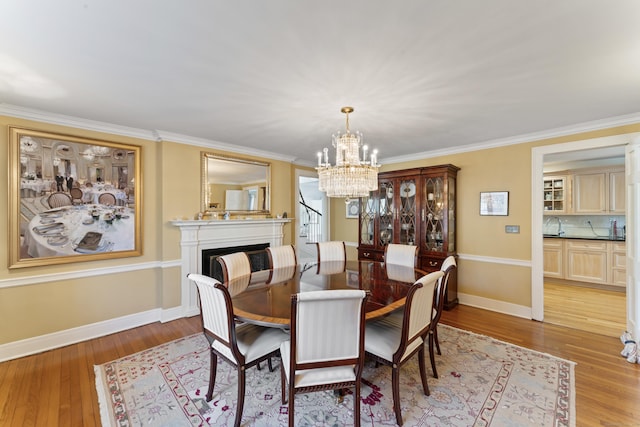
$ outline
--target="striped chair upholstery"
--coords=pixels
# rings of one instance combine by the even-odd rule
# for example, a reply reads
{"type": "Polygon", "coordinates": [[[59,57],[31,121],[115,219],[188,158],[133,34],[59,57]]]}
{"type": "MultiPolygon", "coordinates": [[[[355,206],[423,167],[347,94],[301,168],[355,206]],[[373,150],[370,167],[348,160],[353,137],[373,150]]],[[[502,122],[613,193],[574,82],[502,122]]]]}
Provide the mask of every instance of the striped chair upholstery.
{"type": "Polygon", "coordinates": [[[457,268],[456,260],[454,256],[449,256],[444,261],[441,267],[440,271],[444,273],[443,277],[440,278],[434,292],[434,300],[433,305],[431,326],[429,332],[429,349],[432,369],[434,377],[438,378],[435,361],[434,348],[434,343],[438,355],[441,355],[438,339],[437,328],[440,318],[444,309],[444,306],[449,278],[453,270],[457,268]]]}
{"type": "Polygon", "coordinates": [[[327,242],[317,242],[318,262],[333,261],[346,261],[346,247],[344,241],[329,241],[327,242]]]}
{"type": "Polygon", "coordinates": [[[240,426],[243,409],[245,393],[245,374],[246,368],[256,365],[260,362],[276,355],[282,342],[289,336],[280,329],[246,324],[237,325],[234,319],[233,307],[230,294],[226,287],[216,280],[210,277],[198,274],[189,274],[188,278],[196,284],[200,303],[200,314],[205,336],[209,342],[211,362],[209,383],[206,399],[207,403],[212,400],[217,370],[217,360],[219,356],[228,363],[237,368],[238,382],[238,390],[235,426],[240,426]]]}
{"type": "Polygon", "coordinates": [[[401,323],[396,321],[388,316],[381,319],[367,323],[365,335],[365,350],[367,355],[378,362],[392,367],[392,385],[394,409],[397,425],[403,424],[400,406],[399,371],[402,365],[417,353],[424,394],[429,395],[424,357],[424,344],[428,334],[432,317],[433,296],[437,281],[445,274],[441,271],[436,271],[422,277],[411,286],[407,295],[401,323]]]}
{"type": "Polygon", "coordinates": [[[280,347],[282,357],[281,370],[282,392],[282,403],[285,404],[285,390],[288,384],[289,427],[294,425],[294,404],[295,394],[354,387],[354,426],[360,426],[360,397],[361,377],[364,361],[364,341],[365,307],[368,292],[361,290],[326,290],[305,292],[292,296],[290,340],[283,342],[280,347]]]}
{"type": "Polygon", "coordinates": [[[62,192],[54,192],[47,198],[47,202],[51,208],[56,208],[65,206],[69,206],[73,204],[71,196],[66,193],[62,192]]]}
{"type": "Polygon", "coordinates": [[[228,283],[229,281],[242,276],[249,276],[251,273],[251,267],[248,255],[244,252],[237,252],[232,254],[222,255],[217,258],[222,267],[223,277],[223,282],[228,283]]]}
{"type": "Polygon", "coordinates": [[[384,259],[386,264],[391,264],[415,267],[417,257],[418,247],[414,245],[394,244],[388,244],[385,248],[385,252],[384,259]]]}
{"type": "Polygon", "coordinates": [[[282,245],[284,246],[269,247],[265,248],[269,257],[270,265],[271,268],[274,269],[285,267],[297,264],[297,259],[294,246],[292,245],[282,245]]]}

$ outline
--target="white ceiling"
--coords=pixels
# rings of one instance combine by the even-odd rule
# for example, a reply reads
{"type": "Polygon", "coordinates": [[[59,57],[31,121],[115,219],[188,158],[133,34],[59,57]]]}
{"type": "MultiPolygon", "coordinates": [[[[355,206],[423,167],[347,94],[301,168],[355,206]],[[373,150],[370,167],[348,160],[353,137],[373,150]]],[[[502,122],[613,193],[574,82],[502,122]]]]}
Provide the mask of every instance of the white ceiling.
{"type": "Polygon", "coordinates": [[[163,133],[178,134],[280,154],[300,163],[315,163],[315,153],[330,144],[330,134],[345,127],[341,106],[352,105],[351,129],[363,131],[368,146],[378,148],[381,162],[400,157],[498,141],[606,119],[636,118],[640,109],[640,0],[478,0],[333,1],[195,0],[187,1],[5,0],[0,3],[0,103],[163,133]]]}

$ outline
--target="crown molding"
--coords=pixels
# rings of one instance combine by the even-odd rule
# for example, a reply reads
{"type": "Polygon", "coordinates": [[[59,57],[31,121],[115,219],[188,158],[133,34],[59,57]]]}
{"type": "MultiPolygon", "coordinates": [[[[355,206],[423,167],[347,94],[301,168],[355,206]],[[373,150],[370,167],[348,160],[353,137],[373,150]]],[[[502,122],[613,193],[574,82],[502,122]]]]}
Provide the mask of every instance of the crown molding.
{"type": "Polygon", "coordinates": [[[53,113],[4,103],[0,103],[0,115],[71,127],[117,135],[132,137],[156,142],[167,141],[203,147],[203,148],[223,150],[235,153],[261,157],[293,163],[295,157],[221,142],[153,129],[149,130],[123,126],[53,113]]]}
{"type": "Polygon", "coordinates": [[[293,163],[296,157],[288,156],[277,153],[232,144],[179,134],[158,130],[153,130],[154,134],[158,137],[157,141],[168,141],[202,147],[204,148],[220,150],[232,152],[238,154],[248,155],[283,161],[293,163]]]}
{"type": "Polygon", "coordinates": [[[552,129],[548,130],[499,139],[489,140],[481,143],[464,145],[443,149],[421,152],[408,155],[387,158],[383,159],[385,164],[401,163],[415,160],[482,150],[542,140],[593,131],[640,123],[640,112],[631,114],[592,121],[552,129]]]}
{"type": "Polygon", "coordinates": [[[59,114],[12,105],[10,104],[0,103],[0,114],[13,117],[76,128],[142,139],[149,140],[154,140],[152,132],[148,130],[141,129],[123,126],[59,114]]]}

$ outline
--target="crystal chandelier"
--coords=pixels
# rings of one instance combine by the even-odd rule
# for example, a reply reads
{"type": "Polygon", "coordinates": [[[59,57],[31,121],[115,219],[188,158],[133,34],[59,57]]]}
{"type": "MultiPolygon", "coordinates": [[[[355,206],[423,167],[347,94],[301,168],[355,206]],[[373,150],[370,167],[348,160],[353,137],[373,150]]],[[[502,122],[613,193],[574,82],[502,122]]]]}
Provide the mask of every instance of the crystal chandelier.
{"type": "Polygon", "coordinates": [[[32,153],[38,150],[39,146],[37,142],[32,138],[28,136],[25,136],[20,138],[20,146],[21,152],[32,153]]]}
{"type": "Polygon", "coordinates": [[[105,156],[109,154],[110,152],[110,148],[105,146],[92,146],[91,149],[95,155],[100,156],[105,156]]]}
{"type": "Polygon", "coordinates": [[[355,110],[351,107],[342,107],[341,112],[346,114],[346,133],[338,133],[332,135],[332,144],[336,151],[336,163],[334,167],[329,163],[328,148],[324,148],[322,153],[318,152],[318,164],[317,169],[319,177],[319,190],[326,192],[328,197],[337,197],[349,199],[369,196],[370,191],[378,189],[377,170],[380,166],[377,162],[377,150],[373,150],[367,161],[368,146],[362,144],[363,135],[359,132],[351,133],[349,129],[349,114],[355,110]],[[362,159],[360,155],[360,149],[362,145],[362,159]]]}

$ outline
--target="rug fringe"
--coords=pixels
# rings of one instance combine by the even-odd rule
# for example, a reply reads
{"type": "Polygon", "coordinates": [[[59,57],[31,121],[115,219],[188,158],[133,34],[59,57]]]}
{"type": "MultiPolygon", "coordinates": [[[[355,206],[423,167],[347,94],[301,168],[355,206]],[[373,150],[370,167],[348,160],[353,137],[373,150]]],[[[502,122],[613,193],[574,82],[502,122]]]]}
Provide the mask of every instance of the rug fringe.
{"type": "Polygon", "coordinates": [[[104,372],[99,365],[94,365],[95,380],[96,384],[96,389],[98,397],[99,408],[101,424],[105,427],[110,426],[115,426],[115,420],[112,416],[111,410],[107,400],[106,383],[104,376],[104,372]]]}

